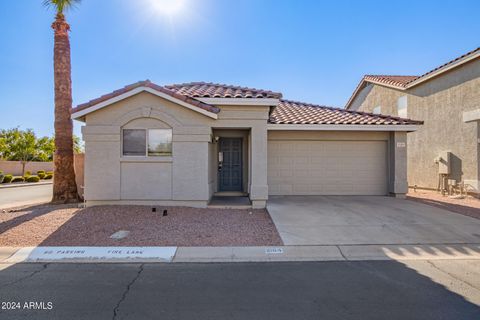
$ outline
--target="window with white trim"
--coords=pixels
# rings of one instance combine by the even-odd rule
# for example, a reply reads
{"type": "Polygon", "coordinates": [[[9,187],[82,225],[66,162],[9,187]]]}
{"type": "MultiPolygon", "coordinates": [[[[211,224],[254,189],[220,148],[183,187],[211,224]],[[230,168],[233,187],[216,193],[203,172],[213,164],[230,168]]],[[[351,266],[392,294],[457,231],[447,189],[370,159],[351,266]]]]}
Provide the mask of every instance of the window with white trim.
{"type": "Polygon", "coordinates": [[[403,118],[407,118],[408,114],[407,110],[408,110],[407,96],[405,95],[400,97],[399,97],[397,101],[397,112],[398,116],[403,118]]]}
{"type": "Polygon", "coordinates": [[[122,154],[125,156],[170,156],[172,153],[172,129],[123,129],[123,143],[122,154]]]}
{"type": "Polygon", "coordinates": [[[381,106],[377,106],[373,109],[372,113],[377,114],[381,114],[381,106]]]}

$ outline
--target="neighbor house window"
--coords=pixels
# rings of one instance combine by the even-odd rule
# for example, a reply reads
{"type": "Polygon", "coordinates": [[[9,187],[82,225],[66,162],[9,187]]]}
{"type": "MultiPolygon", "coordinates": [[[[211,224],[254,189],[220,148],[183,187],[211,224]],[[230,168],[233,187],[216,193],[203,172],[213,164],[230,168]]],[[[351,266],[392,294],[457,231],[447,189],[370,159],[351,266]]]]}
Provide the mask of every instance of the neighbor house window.
{"type": "Polygon", "coordinates": [[[123,156],[160,156],[171,155],[172,151],[172,129],[123,129],[123,156]]]}
{"type": "Polygon", "coordinates": [[[398,98],[397,103],[397,112],[398,116],[403,118],[407,118],[407,110],[408,106],[407,101],[407,96],[402,96],[398,98]]]}
{"type": "Polygon", "coordinates": [[[372,113],[377,114],[381,114],[381,106],[377,106],[373,109],[372,113]]]}

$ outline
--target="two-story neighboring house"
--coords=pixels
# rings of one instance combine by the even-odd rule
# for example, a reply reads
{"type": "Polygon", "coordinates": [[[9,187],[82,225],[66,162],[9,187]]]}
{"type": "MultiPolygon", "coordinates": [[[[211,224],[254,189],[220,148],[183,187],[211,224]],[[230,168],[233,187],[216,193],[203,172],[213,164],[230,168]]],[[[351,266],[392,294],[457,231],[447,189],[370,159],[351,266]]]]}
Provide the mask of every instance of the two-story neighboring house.
{"type": "Polygon", "coordinates": [[[425,121],[423,126],[408,136],[408,182],[410,186],[433,189],[438,188],[440,183],[450,179],[465,183],[471,192],[479,192],[480,188],[480,75],[480,47],[419,76],[365,75],[347,102],[345,109],[391,115],[425,121]]]}

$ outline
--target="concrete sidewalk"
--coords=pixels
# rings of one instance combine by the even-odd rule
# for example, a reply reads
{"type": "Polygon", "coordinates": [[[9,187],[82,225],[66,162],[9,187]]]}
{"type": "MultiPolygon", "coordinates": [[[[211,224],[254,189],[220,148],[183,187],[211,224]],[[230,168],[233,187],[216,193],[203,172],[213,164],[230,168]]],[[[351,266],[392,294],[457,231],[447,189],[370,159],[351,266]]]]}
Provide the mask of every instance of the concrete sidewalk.
{"type": "Polygon", "coordinates": [[[171,262],[175,263],[244,262],[319,261],[351,261],[374,260],[392,260],[396,261],[409,260],[480,260],[480,244],[441,244],[437,245],[361,245],[297,246],[261,247],[106,247],[28,247],[23,248],[7,247],[0,248],[0,264],[47,262],[86,263],[160,263],[171,262]]]}
{"type": "Polygon", "coordinates": [[[17,185],[9,187],[2,186],[0,189],[0,210],[23,206],[34,205],[46,203],[50,202],[52,198],[53,187],[52,183],[39,183],[35,184],[27,184],[17,185]]]}
{"type": "Polygon", "coordinates": [[[53,180],[47,180],[49,181],[30,182],[20,182],[4,184],[0,184],[0,189],[16,188],[25,187],[29,187],[43,185],[53,185],[53,180]]]}

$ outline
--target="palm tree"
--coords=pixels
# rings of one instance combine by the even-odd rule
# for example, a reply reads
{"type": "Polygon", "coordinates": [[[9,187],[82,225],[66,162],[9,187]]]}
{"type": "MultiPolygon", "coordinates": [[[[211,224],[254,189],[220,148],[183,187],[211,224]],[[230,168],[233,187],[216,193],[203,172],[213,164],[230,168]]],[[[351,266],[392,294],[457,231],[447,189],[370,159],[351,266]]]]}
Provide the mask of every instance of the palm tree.
{"type": "Polygon", "coordinates": [[[54,81],[55,103],[55,142],[53,195],[52,202],[57,203],[64,203],[78,201],[78,194],[75,180],[74,165],[73,142],[73,126],[71,118],[72,103],[71,74],[70,46],[68,33],[71,28],[65,19],[65,11],[71,8],[81,0],[43,0],[45,6],[54,8],[56,12],[55,20],[52,25],[54,32],[54,81]]]}

